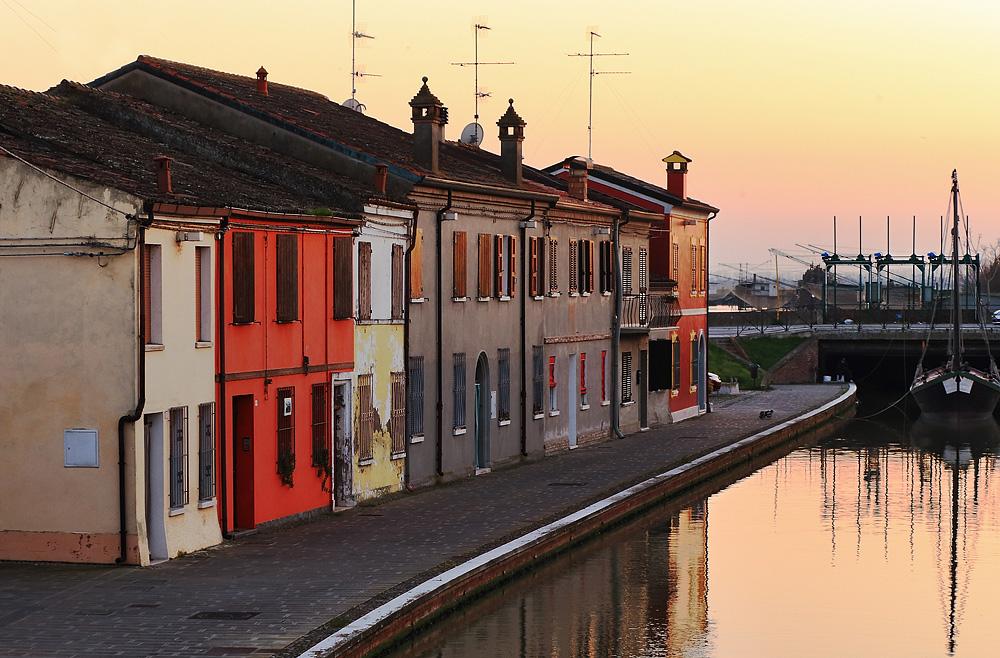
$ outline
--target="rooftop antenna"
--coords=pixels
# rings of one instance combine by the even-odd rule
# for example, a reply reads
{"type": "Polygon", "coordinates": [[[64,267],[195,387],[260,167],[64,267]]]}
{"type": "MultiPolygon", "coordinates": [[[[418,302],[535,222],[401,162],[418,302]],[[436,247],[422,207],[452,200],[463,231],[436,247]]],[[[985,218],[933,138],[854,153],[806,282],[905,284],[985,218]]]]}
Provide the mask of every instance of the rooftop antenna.
{"type": "Polygon", "coordinates": [[[365,105],[356,100],[356,84],[358,79],[362,77],[382,77],[377,74],[366,73],[362,70],[359,71],[356,65],[356,47],[359,39],[374,39],[374,37],[364,33],[358,29],[356,22],[356,0],[352,0],[352,63],[351,98],[344,101],[343,105],[348,108],[362,113],[365,109],[365,105]]]}
{"type": "Polygon", "coordinates": [[[629,71],[595,71],[594,68],[593,58],[601,56],[626,56],[630,53],[595,53],[593,48],[594,44],[594,36],[599,38],[602,36],[591,29],[589,31],[590,49],[589,53],[582,53],[568,54],[568,56],[584,57],[588,57],[590,61],[589,104],[588,133],[588,160],[592,160],[592,148],[593,82],[594,76],[598,75],[619,74],[629,74],[629,71]]]}
{"type": "Polygon", "coordinates": [[[461,142],[477,145],[482,142],[484,135],[482,127],[478,122],[479,116],[478,107],[479,99],[491,96],[490,92],[481,90],[478,84],[478,65],[511,65],[515,62],[479,62],[478,45],[480,31],[492,29],[485,25],[486,20],[482,19],[474,22],[475,57],[473,62],[451,62],[452,65],[463,66],[474,66],[475,74],[475,84],[474,95],[475,101],[474,122],[466,126],[462,133],[461,142]]]}

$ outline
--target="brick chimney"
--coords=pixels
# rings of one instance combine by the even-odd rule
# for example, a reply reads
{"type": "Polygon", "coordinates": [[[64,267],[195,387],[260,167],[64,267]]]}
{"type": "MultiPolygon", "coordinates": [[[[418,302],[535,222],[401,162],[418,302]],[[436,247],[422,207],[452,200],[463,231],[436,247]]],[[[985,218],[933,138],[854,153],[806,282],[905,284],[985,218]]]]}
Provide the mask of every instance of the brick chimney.
{"type": "Polygon", "coordinates": [[[522,184],[522,154],[525,122],[519,117],[513,107],[512,97],[509,101],[509,107],[497,123],[499,127],[499,139],[501,147],[501,174],[508,180],[519,186],[522,184]]]}
{"type": "Polygon", "coordinates": [[[448,120],[448,111],[437,97],[432,94],[427,85],[427,76],[422,78],[423,84],[418,92],[409,103],[412,109],[411,118],[414,125],[414,158],[419,165],[434,172],[439,172],[439,145],[444,139],[444,128],[448,120]]]}
{"type": "Polygon", "coordinates": [[[268,73],[262,65],[256,73],[257,78],[256,87],[256,92],[263,95],[268,95],[267,75],[268,73]]]}
{"type": "Polygon", "coordinates": [[[386,189],[387,171],[388,165],[384,163],[377,163],[375,166],[375,172],[374,183],[375,191],[380,194],[384,194],[386,189]]]}
{"type": "Polygon", "coordinates": [[[683,199],[687,199],[686,190],[687,165],[692,161],[684,156],[679,151],[674,150],[672,154],[666,157],[662,160],[667,166],[667,191],[683,199]]]}
{"type": "Polygon", "coordinates": [[[583,158],[577,157],[572,157],[563,162],[568,171],[568,189],[569,195],[573,198],[585,201],[588,199],[588,170],[592,167],[592,163],[583,158]]]}
{"type": "Polygon", "coordinates": [[[154,158],[157,180],[157,190],[159,194],[172,194],[171,171],[171,166],[172,158],[165,156],[158,156],[154,158]]]}

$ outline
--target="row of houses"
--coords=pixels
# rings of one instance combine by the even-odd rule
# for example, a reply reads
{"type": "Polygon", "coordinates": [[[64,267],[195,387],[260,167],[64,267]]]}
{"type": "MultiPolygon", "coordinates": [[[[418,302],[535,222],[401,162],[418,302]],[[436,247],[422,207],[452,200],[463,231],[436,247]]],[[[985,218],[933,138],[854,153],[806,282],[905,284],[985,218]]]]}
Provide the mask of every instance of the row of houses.
{"type": "Polygon", "coordinates": [[[500,154],[446,139],[447,109],[424,81],[410,102],[413,130],[403,131],[306,90],[269,82],[262,66],[254,79],[145,56],[87,85],[64,82],[43,94],[0,86],[0,440],[8,457],[0,468],[0,559],[148,564],[213,545],[241,531],[287,523],[386,494],[469,476],[705,412],[708,223],[718,210],[686,196],[687,158],[676,152],[666,158],[666,186],[654,185],[575,156],[542,170],[523,165],[524,122],[511,104],[497,122],[500,154]]]}

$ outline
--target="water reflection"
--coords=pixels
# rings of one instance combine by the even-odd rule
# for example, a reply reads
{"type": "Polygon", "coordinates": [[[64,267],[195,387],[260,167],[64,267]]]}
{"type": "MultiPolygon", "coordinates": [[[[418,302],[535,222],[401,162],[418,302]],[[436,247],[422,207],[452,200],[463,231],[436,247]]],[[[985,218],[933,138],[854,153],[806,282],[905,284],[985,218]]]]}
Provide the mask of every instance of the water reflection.
{"type": "Polygon", "coordinates": [[[948,427],[904,419],[897,423],[854,422],[813,445],[800,449],[708,497],[657,510],[638,522],[575,551],[451,617],[396,655],[483,658],[490,656],[776,656],[994,655],[992,617],[1000,602],[993,585],[1000,573],[1000,484],[996,476],[1000,429],[996,422],[948,427]]]}

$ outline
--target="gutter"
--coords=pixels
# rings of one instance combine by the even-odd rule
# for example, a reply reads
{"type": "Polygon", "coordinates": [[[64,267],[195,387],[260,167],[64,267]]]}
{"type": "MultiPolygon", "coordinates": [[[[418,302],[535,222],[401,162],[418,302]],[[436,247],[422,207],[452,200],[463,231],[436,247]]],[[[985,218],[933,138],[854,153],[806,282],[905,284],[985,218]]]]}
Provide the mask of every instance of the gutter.
{"type": "Polygon", "coordinates": [[[443,280],[443,273],[441,265],[442,251],[442,238],[441,224],[444,214],[452,208],[452,189],[448,188],[447,204],[436,213],[436,262],[438,266],[436,270],[436,353],[437,367],[436,430],[437,437],[435,449],[435,471],[438,476],[444,476],[443,465],[443,335],[442,317],[443,309],[442,302],[443,280]]]}
{"type": "Polygon", "coordinates": [[[623,300],[623,285],[621,273],[620,254],[620,228],[630,222],[630,211],[626,207],[622,213],[621,218],[615,217],[612,238],[612,248],[614,255],[615,289],[615,300],[612,321],[612,339],[611,372],[614,379],[611,383],[611,424],[613,432],[618,439],[624,438],[620,425],[619,383],[620,379],[618,361],[621,330],[621,319],[623,300]],[[622,217],[625,221],[620,221],[622,217]]]}
{"type": "Polygon", "coordinates": [[[521,353],[520,394],[521,417],[520,438],[520,449],[522,457],[528,457],[527,441],[526,374],[527,363],[526,342],[526,301],[528,289],[526,267],[526,248],[528,223],[532,221],[536,214],[536,204],[534,199],[531,200],[531,213],[519,223],[521,230],[520,246],[521,284],[520,307],[520,349],[521,353]]]}
{"type": "Polygon", "coordinates": [[[558,202],[561,197],[557,194],[537,193],[513,189],[498,188],[485,185],[455,181],[428,176],[421,179],[420,184],[433,188],[449,190],[449,192],[456,191],[473,193],[536,201],[552,204],[558,202]]]}

